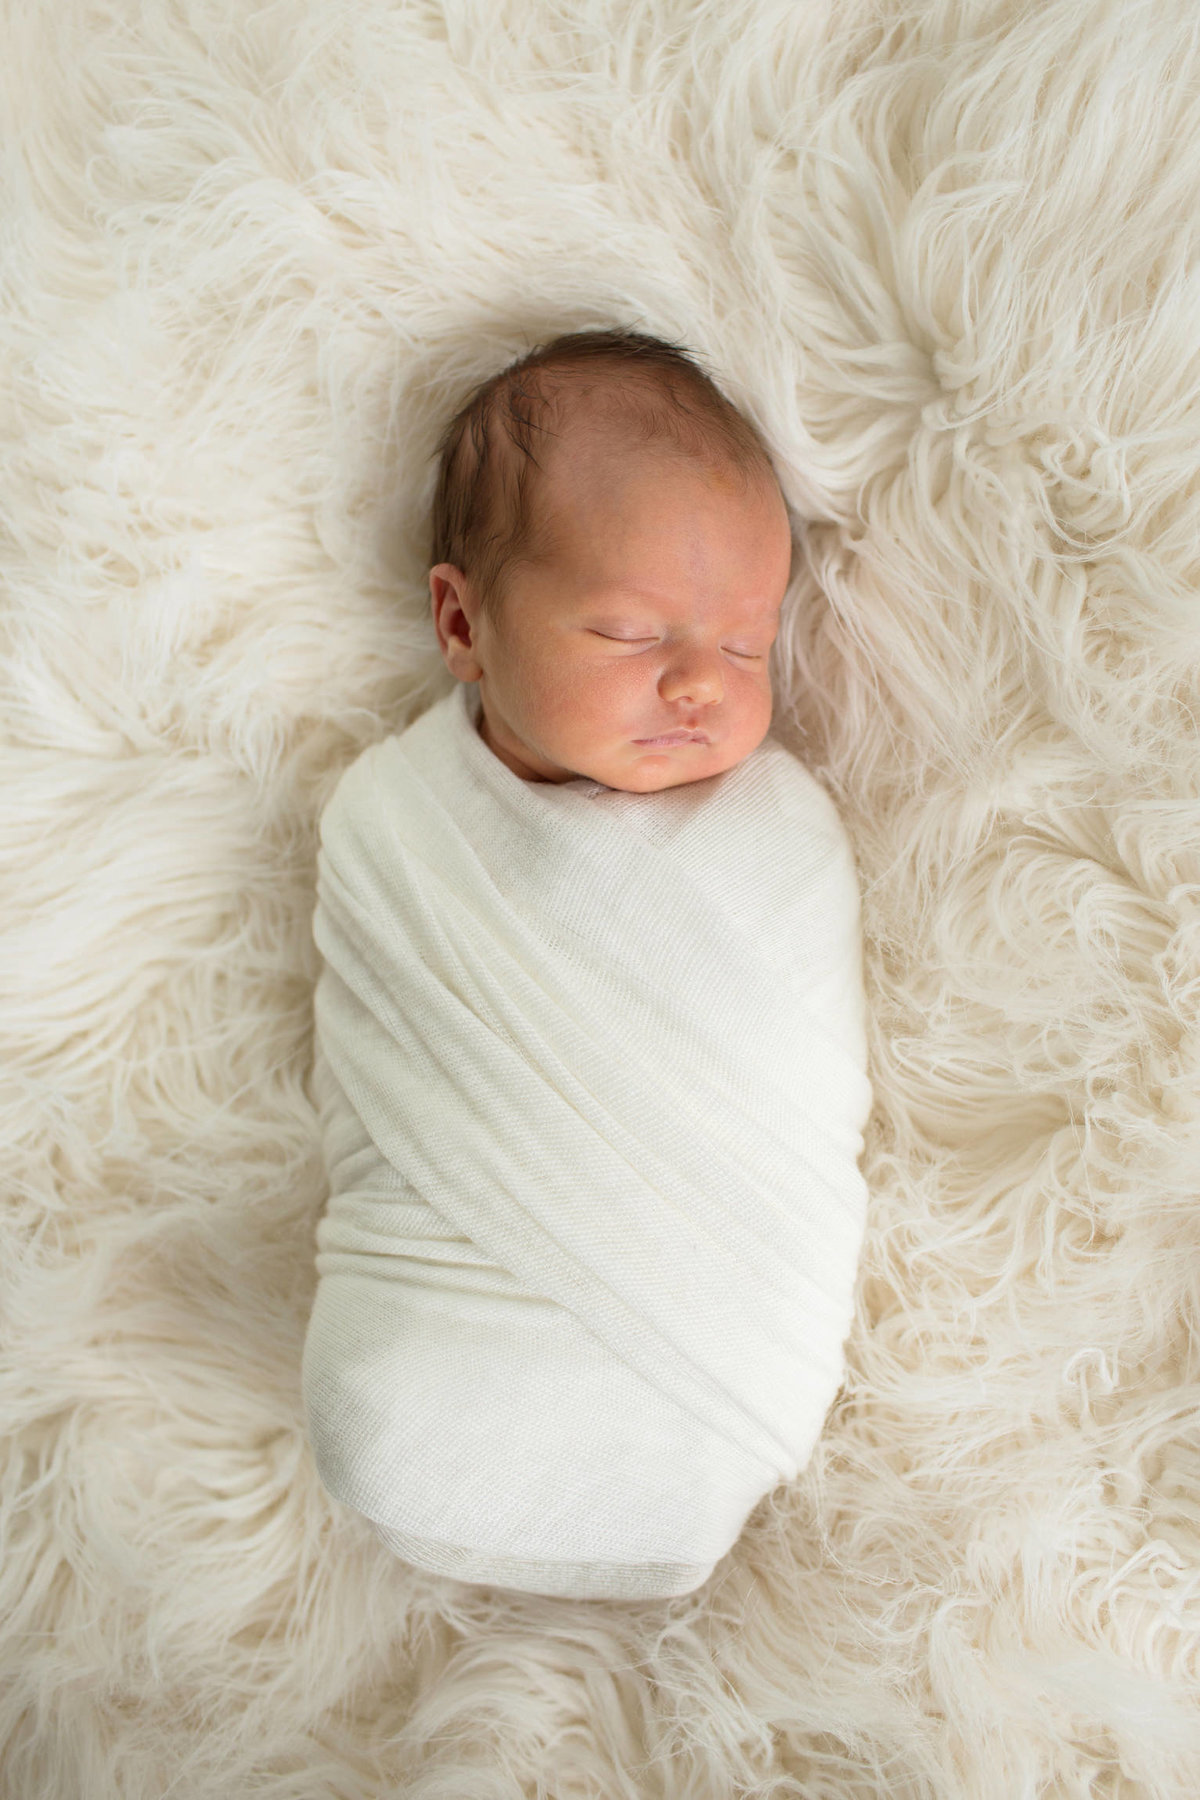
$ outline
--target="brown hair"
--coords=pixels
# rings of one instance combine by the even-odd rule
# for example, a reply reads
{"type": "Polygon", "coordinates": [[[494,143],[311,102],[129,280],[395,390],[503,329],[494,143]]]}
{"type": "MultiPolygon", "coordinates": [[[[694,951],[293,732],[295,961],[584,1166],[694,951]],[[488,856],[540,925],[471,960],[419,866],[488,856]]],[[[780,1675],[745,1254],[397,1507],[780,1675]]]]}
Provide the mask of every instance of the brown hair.
{"type": "Polygon", "coordinates": [[[542,470],[533,446],[535,433],[556,437],[572,392],[597,385],[585,379],[593,373],[602,379],[605,409],[618,412],[643,444],[655,444],[702,463],[719,463],[739,472],[747,483],[776,478],[769,453],[755,429],[726,398],[692,352],[658,338],[621,328],[564,334],[532,350],[481,384],[450,419],[434,452],[440,464],[433,506],[431,564],[450,563],[470,578],[480,595],[483,613],[494,627],[514,567],[538,561],[548,552],[552,523],[532,506],[536,486],[530,469],[542,470]]]}

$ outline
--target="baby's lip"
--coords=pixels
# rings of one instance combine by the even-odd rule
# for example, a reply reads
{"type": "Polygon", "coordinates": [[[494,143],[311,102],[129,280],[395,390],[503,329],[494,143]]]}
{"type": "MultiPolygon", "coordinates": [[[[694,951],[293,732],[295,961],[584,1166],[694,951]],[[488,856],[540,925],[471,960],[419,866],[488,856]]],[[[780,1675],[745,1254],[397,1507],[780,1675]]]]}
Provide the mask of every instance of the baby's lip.
{"type": "Polygon", "coordinates": [[[660,734],[654,737],[635,741],[640,744],[675,743],[694,742],[705,743],[709,741],[705,733],[698,730],[675,730],[660,734]]]}

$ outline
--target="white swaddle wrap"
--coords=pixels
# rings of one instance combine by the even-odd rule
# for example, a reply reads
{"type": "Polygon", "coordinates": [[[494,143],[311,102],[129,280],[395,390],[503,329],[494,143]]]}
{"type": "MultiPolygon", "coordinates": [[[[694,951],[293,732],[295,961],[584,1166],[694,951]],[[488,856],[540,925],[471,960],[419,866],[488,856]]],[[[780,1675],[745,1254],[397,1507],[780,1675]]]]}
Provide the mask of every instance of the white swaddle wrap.
{"type": "Polygon", "coordinates": [[[741,765],[708,780],[640,796],[579,778],[561,786],[521,781],[478,736],[479,687],[462,683],[402,733],[372,745],[345,771],[321,820],[314,939],[325,961],[316,987],[314,1084],[332,1193],[317,1232],[319,1280],[303,1353],[304,1400],[317,1470],[330,1493],[365,1515],[399,1555],[436,1573],[548,1594],[629,1599],[691,1591],[733,1545],[756,1502],[806,1464],[842,1378],[867,1195],[858,1164],[869,1105],[857,879],[852,847],[830,796],[794,756],[770,737],[741,765]]]}

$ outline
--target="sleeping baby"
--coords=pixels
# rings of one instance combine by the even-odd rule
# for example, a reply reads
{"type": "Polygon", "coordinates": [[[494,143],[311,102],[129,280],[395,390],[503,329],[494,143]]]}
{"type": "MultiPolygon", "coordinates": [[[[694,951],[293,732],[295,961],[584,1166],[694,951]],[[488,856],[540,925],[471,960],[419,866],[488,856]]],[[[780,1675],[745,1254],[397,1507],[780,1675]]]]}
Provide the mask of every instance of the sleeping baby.
{"type": "Polygon", "coordinates": [[[316,1233],[318,1283],[304,1348],[302,1388],[320,1479],[405,1562],[456,1579],[565,1597],[640,1600],[692,1592],[735,1544],[759,1500],[804,1469],[843,1376],[867,1194],[858,1163],[870,1105],[855,856],[831,798],[799,760],[771,736],[769,657],[791,568],[791,523],[768,455],[758,436],[687,352],[629,331],[559,337],[484,383],[442,435],[429,579],[434,625],[455,688],[402,731],[370,746],[345,770],[321,818],[314,934],[324,964],[316,986],[314,1083],[331,1194],[316,1233]]]}

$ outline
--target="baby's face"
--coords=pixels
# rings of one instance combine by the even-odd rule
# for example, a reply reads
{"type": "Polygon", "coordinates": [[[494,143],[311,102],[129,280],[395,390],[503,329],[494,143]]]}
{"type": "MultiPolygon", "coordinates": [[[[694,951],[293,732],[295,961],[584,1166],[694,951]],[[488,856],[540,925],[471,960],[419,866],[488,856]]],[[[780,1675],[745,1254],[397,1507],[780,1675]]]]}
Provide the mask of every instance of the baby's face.
{"type": "Polygon", "coordinates": [[[481,682],[481,735],[494,753],[524,780],[560,783],[582,775],[619,790],[650,792],[711,777],[743,761],[766,737],[773,712],[767,663],[790,573],[791,536],[786,507],[776,484],[743,489],[738,478],[595,440],[551,460],[538,501],[551,507],[558,541],[552,561],[517,571],[496,630],[483,617],[469,581],[453,565],[439,564],[429,573],[435,621],[446,664],[461,679],[481,682]],[[657,746],[645,741],[693,727],[704,739],[657,746]]]}

